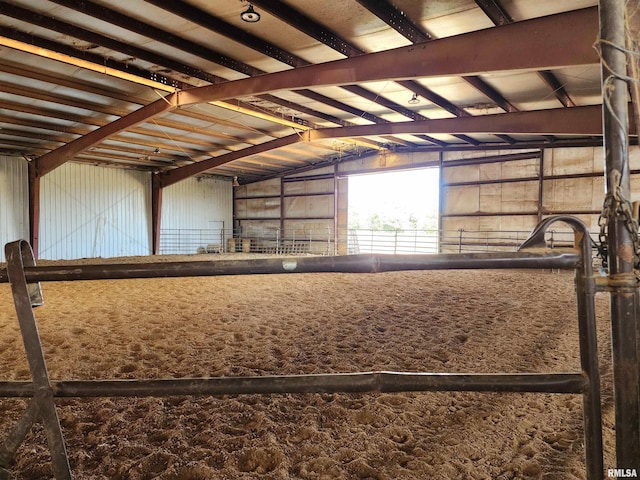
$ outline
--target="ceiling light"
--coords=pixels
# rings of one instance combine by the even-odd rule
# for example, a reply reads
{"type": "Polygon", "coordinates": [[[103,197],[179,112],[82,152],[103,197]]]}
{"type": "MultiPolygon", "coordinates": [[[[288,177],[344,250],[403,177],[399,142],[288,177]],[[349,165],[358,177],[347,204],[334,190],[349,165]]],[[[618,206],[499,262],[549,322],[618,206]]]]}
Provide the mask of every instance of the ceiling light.
{"type": "Polygon", "coordinates": [[[235,187],[239,187],[240,185],[238,181],[238,177],[236,176],[234,176],[232,186],[235,187]]]}
{"type": "Polygon", "coordinates": [[[249,6],[247,10],[243,12],[242,12],[240,16],[243,21],[251,23],[254,23],[259,21],[261,17],[259,13],[255,12],[252,4],[249,4],[249,6]]]}
{"type": "Polygon", "coordinates": [[[408,103],[413,105],[416,104],[420,103],[420,101],[419,97],[417,93],[414,93],[410,100],[409,99],[408,103]]]}

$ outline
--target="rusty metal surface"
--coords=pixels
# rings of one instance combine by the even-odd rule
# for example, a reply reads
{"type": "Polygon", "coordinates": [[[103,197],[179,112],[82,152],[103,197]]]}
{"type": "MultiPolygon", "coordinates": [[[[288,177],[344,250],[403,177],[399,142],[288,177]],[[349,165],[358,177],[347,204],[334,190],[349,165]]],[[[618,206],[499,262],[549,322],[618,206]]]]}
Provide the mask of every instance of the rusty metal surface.
{"type": "MultiPolygon", "coordinates": [[[[603,111],[606,192],[606,201],[612,200],[613,207],[602,212],[608,225],[607,232],[609,272],[613,278],[635,273],[637,224],[632,225],[622,212],[631,197],[629,161],[628,87],[625,79],[627,72],[627,60],[624,50],[626,38],[625,23],[625,2],[620,0],[601,0],[599,9],[600,27],[600,37],[598,42],[601,54],[602,74],[602,89],[605,99],[603,111]]],[[[640,468],[640,361],[638,349],[639,314],[638,303],[639,289],[631,292],[625,287],[614,286],[611,291],[611,335],[613,367],[616,437],[616,462],[618,468],[640,468]]]]}
{"type": "Polygon", "coordinates": [[[35,391],[32,403],[28,408],[25,415],[10,435],[2,449],[3,457],[12,456],[31,426],[35,414],[43,423],[52,459],[53,469],[56,479],[61,480],[71,479],[72,476],[63,436],[55,406],[49,377],[33,310],[33,306],[41,305],[43,300],[38,283],[27,280],[24,274],[24,266],[35,267],[35,260],[30,245],[25,241],[16,241],[6,245],[5,250],[8,266],[8,272],[16,311],[35,391]]]}
{"type": "MultiPolygon", "coordinates": [[[[370,392],[390,392],[463,391],[486,392],[534,392],[574,394],[586,392],[588,384],[587,378],[578,373],[540,374],[474,374],[418,373],[378,371],[370,372],[275,376],[231,377],[176,379],[138,380],[70,381],[53,382],[52,387],[54,397],[135,397],[181,395],[217,395],[240,394],[370,392]]],[[[0,382],[0,396],[32,396],[34,386],[28,382],[0,382]]]]}
{"type": "Polygon", "coordinates": [[[545,245],[545,235],[552,224],[560,222],[568,224],[574,231],[574,243],[581,253],[581,259],[576,268],[576,289],[581,368],[587,379],[587,388],[583,397],[583,420],[584,424],[585,456],[587,467],[587,478],[591,480],[602,479],[604,470],[603,455],[602,426],[601,399],[595,312],[595,294],[597,290],[596,283],[593,273],[591,254],[591,242],[587,226],[577,218],[565,216],[555,216],[546,219],[539,223],[526,241],[522,244],[521,249],[542,249],[545,245]]]}
{"type": "MultiPolygon", "coordinates": [[[[292,257],[263,259],[124,264],[39,266],[25,268],[25,276],[30,281],[66,281],[135,278],[207,276],[257,274],[281,274],[331,272],[344,273],[372,273],[411,270],[491,269],[520,268],[524,269],[553,268],[570,269],[576,266],[579,256],[576,250],[556,250],[543,252],[511,252],[466,254],[418,255],[355,255],[328,257],[292,257]]],[[[0,270],[0,283],[8,281],[6,270],[0,270]]]]}

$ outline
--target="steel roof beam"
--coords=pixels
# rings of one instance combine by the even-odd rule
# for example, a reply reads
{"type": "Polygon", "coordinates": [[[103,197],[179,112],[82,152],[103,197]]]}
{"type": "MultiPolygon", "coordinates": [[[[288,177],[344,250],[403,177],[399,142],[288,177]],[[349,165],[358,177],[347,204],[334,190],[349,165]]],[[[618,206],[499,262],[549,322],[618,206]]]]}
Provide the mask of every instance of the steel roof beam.
{"type": "Polygon", "coordinates": [[[495,25],[506,25],[514,22],[513,18],[509,15],[500,3],[496,0],[475,0],[476,4],[480,7],[488,18],[490,18],[495,25]]]}
{"type": "Polygon", "coordinates": [[[467,82],[495,103],[499,107],[508,113],[512,113],[520,110],[510,102],[493,87],[483,80],[478,76],[473,75],[463,77],[467,82]]]}
{"type": "MultiPolygon", "coordinates": [[[[58,85],[83,92],[89,93],[95,96],[105,97],[137,105],[144,105],[146,100],[103,87],[97,88],[62,77],[58,76],[52,76],[45,72],[34,68],[27,70],[21,68],[14,63],[0,59],[0,70],[13,75],[27,77],[36,80],[54,85],[58,85]]],[[[174,114],[207,121],[215,124],[269,136],[270,132],[263,131],[243,124],[186,110],[179,110],[174,114]]]]}
{"type": "Polygon", "coordinates": [[[591,46],[594,33],[598,31],[597,8],[594,7],[469,33],[421,44],[315,65],[182,91],[169,95],[109,124],[38,159],[38,175],[43,175],[69,160],[82,151],[112,135],[180,106],[272,92],[276,90],[306,88],[314,86],[344,85],[359,82],[439,76],[476,74],[481,72],[520,69],[545,69],[557,66],[592,64],[598,62],[597,54],[591,46]],[[573,45],[571,49],[556,49],[552,46],[565,43],[573,45]],[[494,52],[491,56],[484,55],[488,51],[494,52]]]}
{"type": "Polygon", "coordinates": [[[560,102],[566,107],[575,107],[576,105],[570,97],[564,88],[564,87],[553,73],[547,70],[544,70],[537,72],[542,79],[551,89],[553,93],[560,102]]]}
{"type": "MultiPolygon", "coordinates": [[[[349,57],[358,56],[367,53],[317,23],[298,11],[278,0],[258,0],[255,4],[267,10],[276,17],[302,31],[311,37],[349,57]]],[[[381,96],[358,85],[345,85],[343,89],[374,102],[413,120],[428,120],[428,118],[414,111],[381,96]]],[[[403,14],[391,6],[385,6],[379,2],[373,2],[371,9],[382,12],[387,16],[396,16],[399,22],[403,14]]],[[[451,108],[453,104],[431,93],[424,94],[425,98],[430,98],[433,103],[445,109],[451,108]],[[442,103],[437,102],[442,99],[442,103]]],[[[444,143],[424,135],[424,140],[441,145],[444,143]]],[[[414,26],[406,25],[406,30],[413,30],[415,33],[414,37],[418,38],[418,29],[414,26]]],[[[480,143],[465,136],[459,136],[462,140],[474,144],[480,143]]],[[[420,33],[419,38],[429,38],[420,33]]],[[[408,20],[404,17],[403,24],[407,24],[408,20]]],[[[428,91],[426,87],[422,87],[423,91],[428,91]]],[[[360,3],[370,3],[364,1],[360,3]]]]}
{"type": "MultiPolygon", "coordinates": [[[[138,21],[133,21],[128,17],[91,2],[80,2],[76,0],[53,0],[60,4],[88,13],[104,21],[109,22],[156,40],[249,76],[263,75],[267,72],[226,56],[220,57],[197,44],[173,35],[162,34],[161,30],[138,21]]],[[[185,4],[149,1],[149,2],[224,35],[234,40],[243,42],[252,48],[293,67],[308,66],[310,63],[238,28],[224,22],[200,10],[185,4]]],[[[77,27],[42,16],[43,24],[56,31],[124,53],[151,63],[164,66],[185,74],[214,84],[228,81],[223,78],[148,51],[125,44],[77,27]]],[[[297,111],[327,120],[340,126],[340,119],[297,105],[297,111]]],[[[38,14],[14,7],[7,10],[12,16],[20,14],[20,19],[33,22],[34,14],[38,20],[38,14]]],[[[343,110],[344,105],[336,101],[334,105],[340,104],[339,108],[343,110]]]]}
{"type": "Polygon", "coordinates": [[[299,134],[295,134],[241,150],[215,157],[159,174],[161,187],[165,187],[205,171],[244,157],[303,142],[311,142],[337,138],[377,135],[412,134],[422,132],[438,134],[450,134],[454,132],[494,134],[498,133],[523,134],[602,135],[602,110],[600,105],[593,106],[555,109],[468,117],[406,122],[348,127],[339,127],[311,130],[299,134]]]}
{"type": "Polygon", "coordinates": [[[310,18],[293,8],[279,0],[252,0],[252,4],[270,12],[274,16],[281,19],[286,23],[314,38],[347,57],[360,56],[363,52],[346,41],[321,26],[310,18]]]}
{"type": "MultiPolygon", "coordinates": [[[[380,18],[402,35],[413,43],[418,43],[430,41],[434,39],[430,34],[424,31],[408,19],[405,14],[390,3],[382,2],[375,0],[356,0],[362,5],[380,18]]],[[[463,109],[433,92],[415,81],[397,82],[454,115],[460,117],[471,115],[463,109]]],[[[484,82],[479,77],[475,77],[475,85],[483,88],[483,93],[499,105],[509,103],[500,94],[484,82]]],[[[478,146],[478,142],[468,137],[458,135],[457,137],[467,141],[478,146]]],[[[502,135],[498,137],[510,143],[514,143],[513,139],[505,135],[502,135]]],[[[468,81],[466,77],[462,78],[468,81]]]]}
{"type": "Polygon", "coordinates": [[[157,39],[166,44],[209,60],[220,65],[248,76],[259,75],[264,72],[212,49],[182,38],[167,31],[156,27],[87,0],[50,0],[53,2],[66,7],[119,27],[139,34],[151,39],[157,39]]]}
{"type": "MultiPolygon", "coordinates": [[[[477,4],[494,24],[499,26],[514,23],[513,19],[507,12],[498,0],[475,0],[477,4]]],[[[562,85],[558,80],[553,73],[547,70],[542,70],[537,73],[542,79],[551,89],[556,98],[566,107],[574,107],[575,104],[562,85]]],[[[558,44],[555,48],[561,48],[558,44]]]]}
{"type": "MultiPolygon", "coordinates": [[[[204,11],[189,5],[161,0],[145,0],[150,3],[227,37],[295,68],[311,65],[311,63],[264,40],[225,22],[211,15],[204,11]]],[[[270,9],[274,15],[298,29],[302,28],[307,34],[332,47],[338,47],[338,51],[348,56],[361,55],[363,52],[302,14],[282,3],[275,1],[265,2],[266,9],[270,9]]],[[[414,120],[426,120],[427,118],[417,114],[411,110],[386,99],[357,85],[342,87],[357,95],[361,96],[414,120]]],[[[382,123],[386,121],[379,117],[318,94],[307,89],[296,91],[296,93],[350,113],[356,116],[366,118],[375,123],[382,123]]],[[[332,116],[313,111],[299,105],[294,105],[297,110],[332,122],[339,125],[344,125],[344,121],[332,116]]],[[[434,139],[428,139],[433,143],[439,143],[434,139]]]]}
{"type": "Polygon", "coordinates": [[[471,75],[495,71],[547,69],[564,66],[598,64],[598,55],[592,47],[594,33],[598,30],[597,8],[593,7],[550,16],[534,19],[445,38],[426,43],[362,55],[355,57],[213,85],[195,88],[180,92],[179,104],[184,105],[264,93],[284,89],[306,88],[316,86],[333,86],[354,83],[442,76],[471,75]],[[555,49],[550,47],[563,43],[572,44],[572,49],[555,49]]]}
{"type": "Polygon", "coordinates": [[[357,0],[360,4],[397,31],[402,35],[413,43],[422,43],[433,39],[430,34],[424,31],[408,19],[404,13],[391,4],[385,1],[375,0],[357,0]]]}
{"type": "MultiPolygon", "coordinates": [[[[204,72],[176,61],[138,47],[129,43],[121,42],[112,38],[60,21],[52,17],[46,16],[34,11],[11,5],[4,1],[0,1],[0,11],[5,15],[33,24],[39,25],[53,31],[96,45],[126,54],[134,58],[143,59],[150,63],[169,68],[189,76],[194,76],[213,83],[225,81],[225,79],[209,73],[206,78],[201,77],[204,72]]],[[[81,52],[76,49],[71,50],[77,57],[81,52]]]]}

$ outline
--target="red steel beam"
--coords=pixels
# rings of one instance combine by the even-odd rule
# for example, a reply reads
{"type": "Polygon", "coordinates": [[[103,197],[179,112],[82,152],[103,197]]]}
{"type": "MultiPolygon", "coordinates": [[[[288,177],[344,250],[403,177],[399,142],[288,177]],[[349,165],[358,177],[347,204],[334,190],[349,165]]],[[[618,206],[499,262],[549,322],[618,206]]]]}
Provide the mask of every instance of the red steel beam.
{"type": "Polygon", "coordinates": [[[35,160],[35,172],[38,177],[42,177],[56,168],[71,160],[78,154],[103,141],[109,137],[151,119],[168,111],[175,109],[178,105],[178,93],[172,93],[135,111],[97,129],[65,145],[42,156],[35,160]]]}
{"type": "Polygon", "coordinates": [[[223,100],[284,90],[318,86],[346,85],[363,82],[458,75],[474,75],[494,71],[523,70],[541,70],[576,65],[595,64],[600,61],[592,45],[598,30],[598,15],[596,6],[454,36],[415,45],[233,81],[194,88],[169,95],[61,147],[39,158],[36,165],[37,176],[42,176],[71,159],[79,153],[115,134],[180,106],[223,100]],[[556,48],[565,44],[568,48],[556,48]]]}
{"type": "Polygon", "coordinates": [[[473,117],[462,117],[421,121],[415,121],[347,127],[324,128],[291,135],[195,163],[159,174],[162,187],[168,186],[205,171],[238,159],[301,142],[310,142],[338,138],[374,135],[429,133],[449,134],[454,133],[501,133],[549,135],[602,135],[602,109],[600,105],[590,106],[498,114],[473,117]]]}
{"type": "Polygon", "coordinates": [[[494,71],[551,69],[575,65],[597,64],[599,59],[592,45],[598,30],[597,7],[588,8],[458,35],[420,44],[254,77],[191,89],[184,92],[180,99],[180,104],[192,104],[288,89],[341,85],[364,82],[444,76],[460,76],[481,74],[494,71]],[[556,48],[565,44],[568,48],[556,48]]]}

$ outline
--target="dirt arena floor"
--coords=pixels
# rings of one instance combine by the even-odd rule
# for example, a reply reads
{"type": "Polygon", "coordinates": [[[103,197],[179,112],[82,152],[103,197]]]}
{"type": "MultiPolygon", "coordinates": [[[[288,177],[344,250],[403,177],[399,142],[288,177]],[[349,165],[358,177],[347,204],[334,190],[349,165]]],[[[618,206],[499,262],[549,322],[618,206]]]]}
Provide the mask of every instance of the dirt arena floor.
{"type": "MultiPolygon", "coordinates": [[[[401,272],[374,274],[311,274],[43,283],[45,305],[35,310],[51,379],[160,378],[347,372],[382,370],[449,372],[550,372],[579,371],[573,272],[527,271],[498,271],[401,272]]],[[[467,393],[382,393],[378,394],[302,394],[211,397],[56,399],[73,471],[77,479],[164,479],[168,480],[243,479],[585,479],[581,397],[573,395],[467,393]]],[[[0,284],[0,381],[30,379],[8,284],[0,284]]],[[[597,302],[602,374],[604,384],[605,468],[614,468],[608,303],[608,295],[598,293],[597,302]]],[[[45,434],[37,424],[10,467],[16,479],[52,479],[45,434]]],[[[26,400],[0,398],[0,440],[24,411],[26,400]]],[[[189,260],[230,258],[226,255],[200,255],[189,260]]]]}

